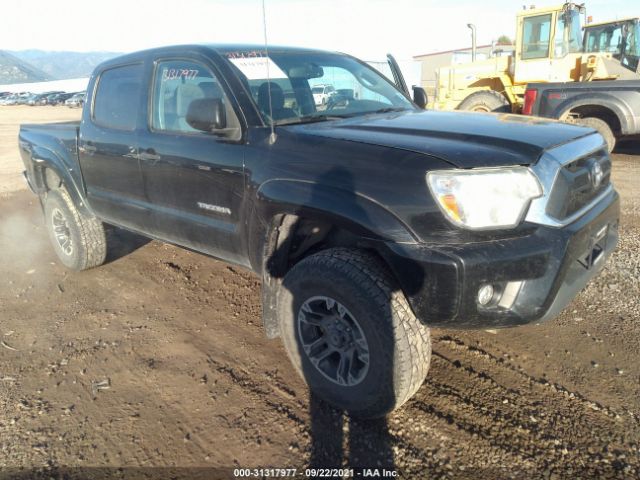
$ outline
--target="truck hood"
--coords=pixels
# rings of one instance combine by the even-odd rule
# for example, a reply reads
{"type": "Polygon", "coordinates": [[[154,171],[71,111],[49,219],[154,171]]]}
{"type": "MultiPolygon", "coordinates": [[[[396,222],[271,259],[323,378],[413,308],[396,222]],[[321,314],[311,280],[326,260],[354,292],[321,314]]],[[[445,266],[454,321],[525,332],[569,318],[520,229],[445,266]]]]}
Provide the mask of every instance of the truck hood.
{"type": "Polygon", "coordinates": [[[535,163],[545,150],[593,133],[590,129],[534,117],[505,114],[489,114],[470,112],[409,111],[389,114],[374,114],[335,121],[289,126],[297,133],[401,149],[433,156],[460,168],[489,167],[511,165],[529,165],[535,163]]]}

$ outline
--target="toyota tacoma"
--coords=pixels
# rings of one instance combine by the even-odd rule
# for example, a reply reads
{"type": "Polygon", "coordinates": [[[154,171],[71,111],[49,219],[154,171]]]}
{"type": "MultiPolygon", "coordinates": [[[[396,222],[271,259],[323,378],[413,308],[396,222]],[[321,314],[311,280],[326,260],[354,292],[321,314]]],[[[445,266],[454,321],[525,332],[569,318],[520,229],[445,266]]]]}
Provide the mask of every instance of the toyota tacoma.
{"type": "Polygon", "coordinates": [[[270,338],[281,336],[292,363],[314,392],[334,405],[363,417],[381,416],[400,406],[418,390],[428,371],[431,353],[430,327],[490,329],[543,321],[557,315],[602,267],[617,243],[619,198],[610,181],[611,163],[603,137],[592,129],[545,120],[510,115],[425,111],[425,92],[414,86],[413,100],[391,56],[394,82],[350,55],[305,49],[238,45],[169,47],[130,54],[102,63],[91,76],[81,122],[20,126],[19,144],[28,183],[40,200],[49,237],[62,264],[79,271],[103,264],[107,252],[106,223],[248,268],[262,278],[263,327],[270,338]],[[318,112],[311,84],[326,83],[354,91],[354,97],[318,112]]]}

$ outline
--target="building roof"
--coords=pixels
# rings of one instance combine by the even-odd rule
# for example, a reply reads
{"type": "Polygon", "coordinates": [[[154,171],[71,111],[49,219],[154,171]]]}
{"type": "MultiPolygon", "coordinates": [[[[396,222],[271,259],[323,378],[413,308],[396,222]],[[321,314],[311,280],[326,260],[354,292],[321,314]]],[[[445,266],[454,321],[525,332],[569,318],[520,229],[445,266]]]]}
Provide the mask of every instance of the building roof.
{"type": "MultiPolygon", "coordinates": [[[[427,57],[446,54],[458,52],[472,51],[472,47],[466,47],[462,48],[444,51],[430,53],[418,55],[413,56],[414,59],[421,57],[427,57]]],[[[511,47],[515,48],[515,44],[511,44],[495,43],[497,44],[479,45],[475,48],[482,49],[494,47],[511,47]]]]}

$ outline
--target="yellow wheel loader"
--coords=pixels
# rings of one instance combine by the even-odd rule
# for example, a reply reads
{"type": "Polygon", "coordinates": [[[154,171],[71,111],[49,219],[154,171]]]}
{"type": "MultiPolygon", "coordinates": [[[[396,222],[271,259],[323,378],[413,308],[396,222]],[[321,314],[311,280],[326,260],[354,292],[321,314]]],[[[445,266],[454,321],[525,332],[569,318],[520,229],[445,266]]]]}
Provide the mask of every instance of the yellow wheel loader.
{"type": "Polygon", "coordinates": [[[561,6],[523,10],[517,14],[517,29],[515,51],[511,56],[493,58],[440,68],[437,72],[436,91],[431,107],[440,110],[467,110],[483,112],[521,112],[527,84],[535,82],[559,82],[609,80],[621,78],[638,79],[640,75],[622,66],[611,52],[584,53],[581,17],[585,7],[569,2],[561,6]]]}

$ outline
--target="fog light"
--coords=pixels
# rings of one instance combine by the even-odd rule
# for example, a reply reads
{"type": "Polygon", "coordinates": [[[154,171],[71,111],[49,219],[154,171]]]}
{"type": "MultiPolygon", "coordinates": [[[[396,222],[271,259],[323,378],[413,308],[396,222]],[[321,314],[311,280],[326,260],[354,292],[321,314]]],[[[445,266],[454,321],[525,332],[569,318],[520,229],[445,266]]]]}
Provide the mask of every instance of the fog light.
{"type": "Polygon", "coordinates": [[[494,289],[492,285],[488,284],[482,286],[478,291],[477,299],[479,304],[485,306],[489,304],[493,298],[494,294],[494,289]]]}

